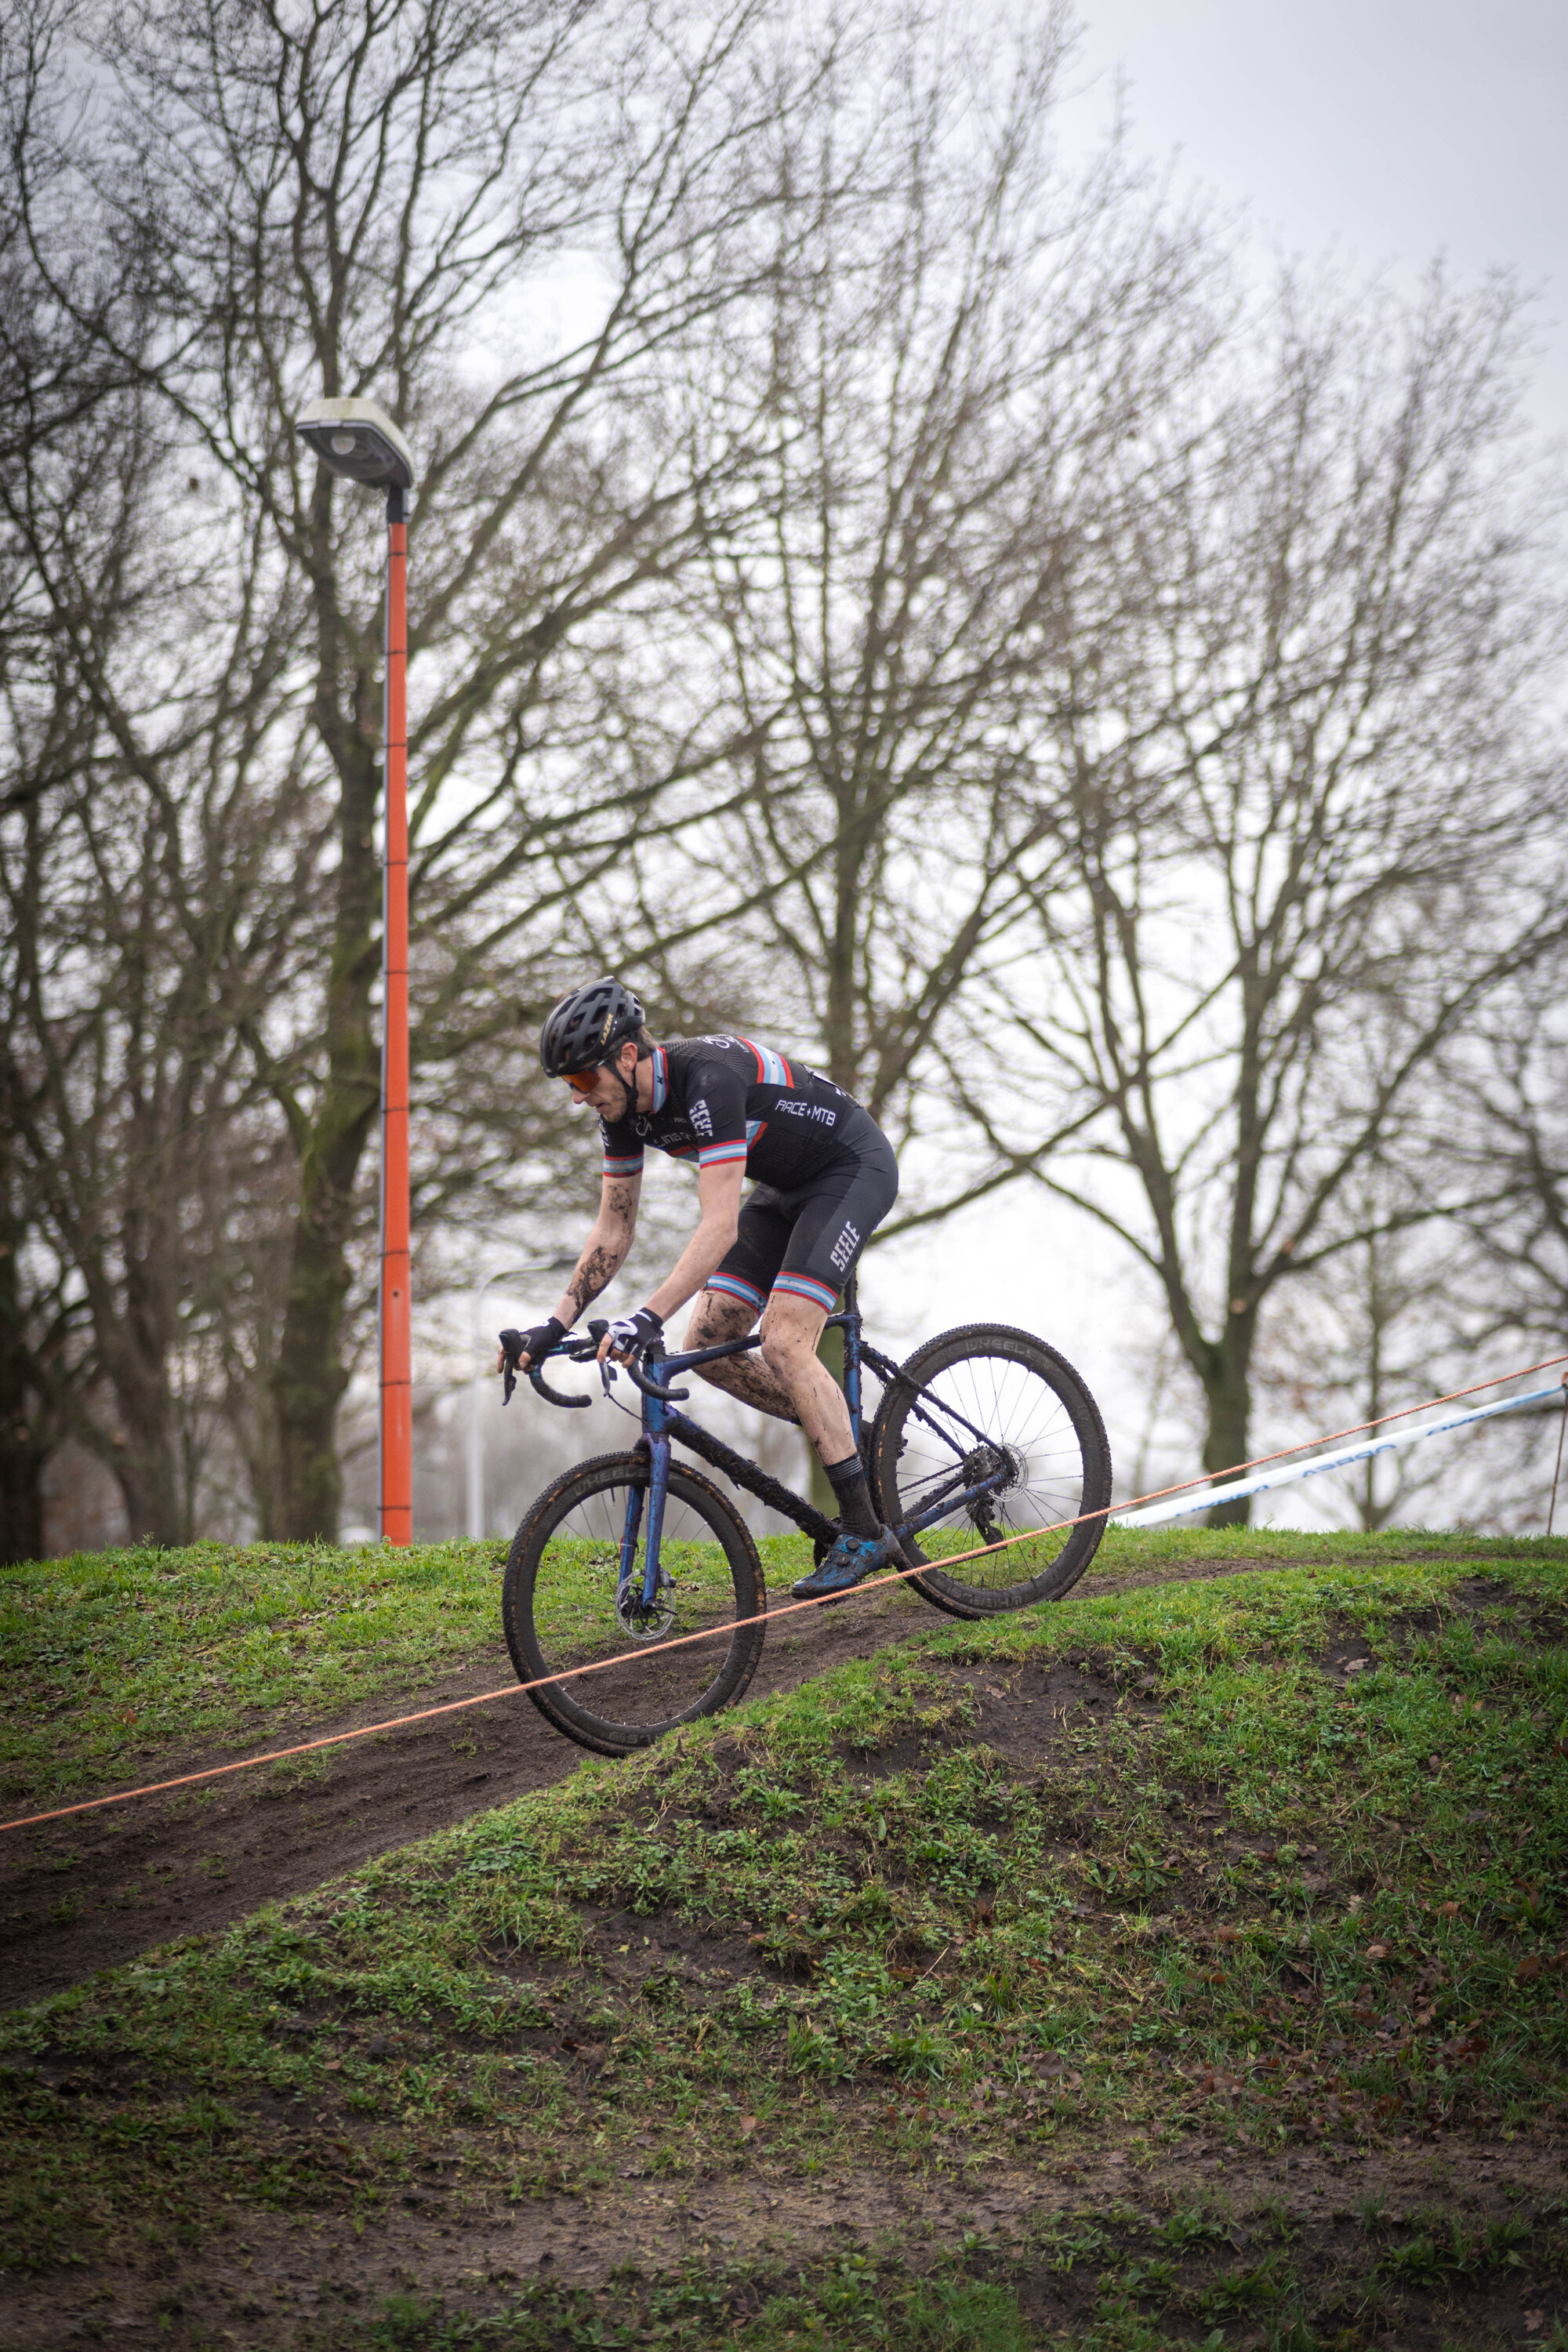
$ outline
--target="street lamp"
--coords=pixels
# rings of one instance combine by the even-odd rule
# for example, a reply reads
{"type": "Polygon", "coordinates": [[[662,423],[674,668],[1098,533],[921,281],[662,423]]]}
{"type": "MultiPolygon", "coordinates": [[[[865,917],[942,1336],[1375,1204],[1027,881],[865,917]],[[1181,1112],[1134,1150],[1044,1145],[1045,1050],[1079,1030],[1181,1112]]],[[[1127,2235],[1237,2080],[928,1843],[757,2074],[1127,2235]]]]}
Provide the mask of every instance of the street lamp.
{"type": "Polygon", "coordinates": [[[302,412],[296,427],[324,466],[343,479],[385,490],[388,535],[384,688],[384,1041],[383,1045],[380,1311],[380,1534],[391,1545],[412,1543],[408,929],[406,767],[406,497],[414,483],[413,457],[402,433],[379,406],[368,400],[333,397],[313,400],[302,412]]]}

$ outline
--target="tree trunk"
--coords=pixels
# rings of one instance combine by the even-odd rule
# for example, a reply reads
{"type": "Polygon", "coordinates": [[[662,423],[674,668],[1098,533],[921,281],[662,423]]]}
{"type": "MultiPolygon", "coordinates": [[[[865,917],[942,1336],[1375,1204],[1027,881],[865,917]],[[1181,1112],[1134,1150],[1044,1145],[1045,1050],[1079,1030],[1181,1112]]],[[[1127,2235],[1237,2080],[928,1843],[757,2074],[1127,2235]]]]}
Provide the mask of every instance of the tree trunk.
{"type": "Polygon", "coordinates": [[[334,948],[327,1000],[327,1075],[309,1124],[300,1161],[300,1199],[279,1353],[270,1381],[276,1428],[276,1475],[271,1484],[269,1535],[289,1540],[337,1538],[342,1480],[335,1442],[336,1414],[350,1375],[343,1359],[343,1327],[357,1177],[380,1101],[379,1049],[372,1029],[371,991],[379,959],[375,920],[380,876],[373,841],[377,777],[365,742],[361,772],[343,789],[334,948]]]}
{"type": "Polygon", "coordinates": [[[132,1382],[122,1375],[112,1382],[120,1423],[109,1459],[125,1504],[129,1539],[174,1546],[186,1539],[189,1533],[181,1509],[166,1385],[157,1377],[132,1382]]]}
{"type": "Polygon", "coordinates": [[[16,1257],[26,1229],[8,1213],[0,1226],[0,1563],[10,1564],[41,1559],[44,1553],[43,1473],[46,1456],[37,1438],[33,1415],[37,1399],[33,1395],[16,1257]]]}
{"type": "Polygon", "coordinates": [[[187,1541],[192,1532],[181,1505],[177,1419],[169,1374],[179,1280],[171,1176],[164,1174],[157,1153],[149,1151],[144,1159],[132,1155],[132,1197],[120,1217],[119,1247],[125,1269],[121,1311],[100,1263],[89,1281],[99,1357],[112,1396],[115,1423],[107,1456],[125,1502],[129,1538],[173,1546],[187,1541]]]}
{"type": "Polygon", "coordinates": [[[379,691],[371,662],[352,656],[331,583],[331,477],[320,468],[311,509],[318,615],[318,681],[313,708],[316,725],[338,775],[339,859],[332,955],[325,998],[325,1077],[308,1116],[291,1100],[290,1119],[300,1158],[300,1198],[279,1351],[270,1381],[276,1425],[276,1466],[268,1533],[284,1539],[337,1539],[342,1484],[335,1441],[336,1414],[351,1374],[342,1356],[357,1174],[381,1100],[380,1051],[372,1025],[372,992],[378,970],[381,872],[374,835],[378,789],[379,691]]]}
{"type": "MultiPolygon", "coordinates": [[[[1219,1484],[1237,1475],[1237,1466],[1249,1457],[1251,1400],[1250,1363],[1255,1327],[1253,1315],[1234,1316],[1223,1339],[1209,1349],[1209,1363],[1203,1374],[1208,1407],[1208,1420],[1203,1455],[1204,1466],[1219,1484]]],[[[1244,1526],[1250,1523],[1251,1498],[1243,1496],[1218,1505],[1208,1513],[1208,1527],[1244,1526]]]]}

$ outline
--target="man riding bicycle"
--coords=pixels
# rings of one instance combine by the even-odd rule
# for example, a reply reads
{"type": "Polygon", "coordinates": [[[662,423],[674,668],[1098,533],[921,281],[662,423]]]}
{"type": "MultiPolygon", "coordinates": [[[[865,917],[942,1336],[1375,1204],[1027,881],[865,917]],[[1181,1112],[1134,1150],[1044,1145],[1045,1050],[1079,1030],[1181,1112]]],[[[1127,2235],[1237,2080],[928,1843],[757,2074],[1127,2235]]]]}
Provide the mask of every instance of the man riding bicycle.
{"type": "Polygon", "coordinates": [[[761,1351],[698,1367],[702,1378],[770,1415],[802,1426],[822,1462],[837,1503],[840,1534],[816,1570],[792,1588],[799,1598],[843,1592],[900,1555],[897,1540],[876,1517],[843,1392],[816,1353],[823,1329],[868,1238],[895,1202],[899,1176],[892,1147],[867,1111],[828,1079],[741,1036],[718,1035],[659,1044],[646,1030],[642,1003],[612,975],[569,992],[547,1016],[538,1048],[545,1075],[564,1078],[581,1106],[599,1113],[605,1167],[598,1215],[554,1316],[523,1334],[522,1369],[557,1344],[624,1264],[635,1236],[646,1144],[697,1166],[700,1221],[673,1269],[643,1307],[611,1323],[599,1355],[629,1353],[662,1337],[665,1319],[700,1292],[684,1342],[691,1349],[742,1338],[761,1318],[761,1351]]]}

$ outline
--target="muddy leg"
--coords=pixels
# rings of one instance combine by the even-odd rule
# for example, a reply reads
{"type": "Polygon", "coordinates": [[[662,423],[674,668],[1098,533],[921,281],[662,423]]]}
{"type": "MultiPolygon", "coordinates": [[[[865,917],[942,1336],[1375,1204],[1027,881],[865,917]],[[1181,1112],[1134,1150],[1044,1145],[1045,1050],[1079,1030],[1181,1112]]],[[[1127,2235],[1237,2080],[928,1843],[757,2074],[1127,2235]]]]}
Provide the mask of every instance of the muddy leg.
{"type": "MultiPolygon", "coordinates": [[[[698,1368],[699,1378],[775,1418],[795,1425],[799,1419],[785,1390],[755,1351],[698,1368]]],[[[727,1293],[704,1292],[694,1306],[682,1345],[689,1349],[715,1345],[745,1336],[758,1318],[745,1302],[727,1293]]]]}

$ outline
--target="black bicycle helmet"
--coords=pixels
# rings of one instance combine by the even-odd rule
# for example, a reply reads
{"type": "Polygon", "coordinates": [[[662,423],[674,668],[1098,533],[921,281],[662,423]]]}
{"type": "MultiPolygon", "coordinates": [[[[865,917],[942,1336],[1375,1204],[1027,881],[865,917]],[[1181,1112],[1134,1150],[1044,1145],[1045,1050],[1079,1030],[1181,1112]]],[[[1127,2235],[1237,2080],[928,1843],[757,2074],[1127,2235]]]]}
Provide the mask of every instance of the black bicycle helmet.
{"type": "Polygon", "coordinates": [[[549,1077],[561,1077],[604,1066],[615,1059],[623,1042],[637,1037],[646,1020],[641,1001],[613,975],[604,975],[567,993],[552,1008],[541,1033],[539,1051],[542,1069],[549,1077]]]}

